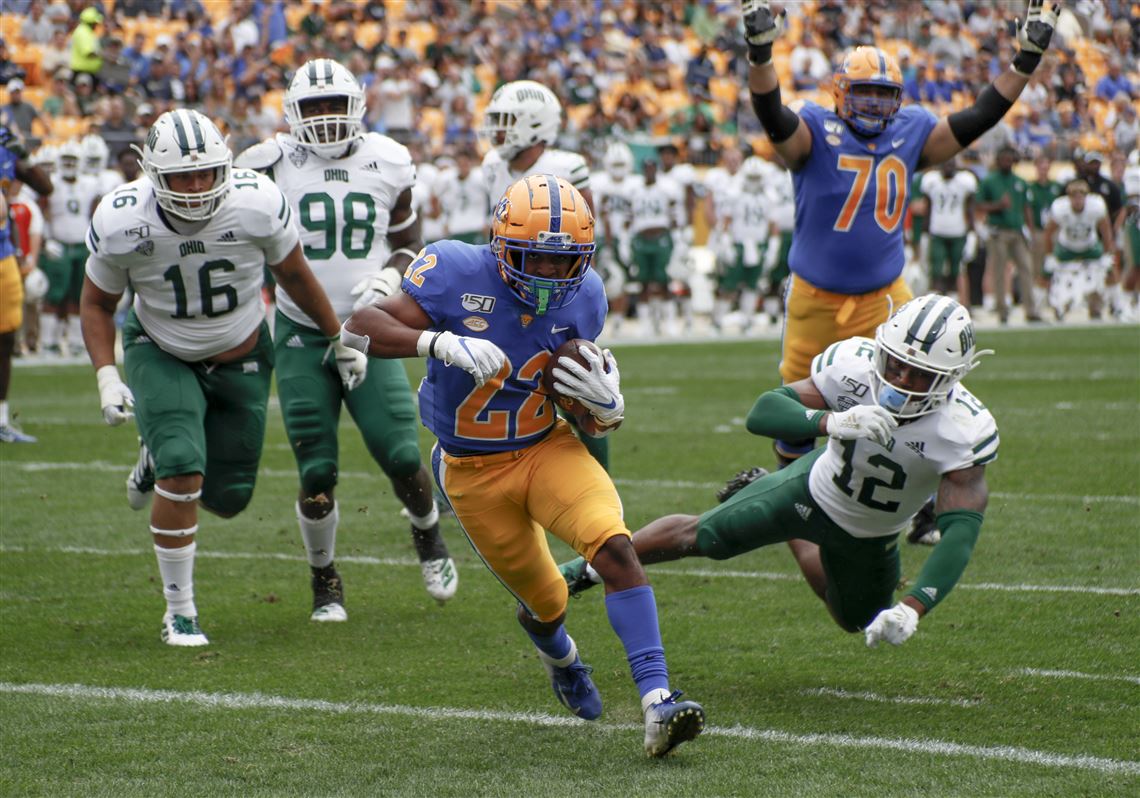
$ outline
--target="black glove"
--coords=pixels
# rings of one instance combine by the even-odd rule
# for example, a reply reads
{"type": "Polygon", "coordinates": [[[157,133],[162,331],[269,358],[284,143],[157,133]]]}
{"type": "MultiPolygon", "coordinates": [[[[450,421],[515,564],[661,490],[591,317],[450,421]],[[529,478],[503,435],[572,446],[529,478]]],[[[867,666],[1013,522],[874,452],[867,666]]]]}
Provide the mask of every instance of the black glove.
{"type": "Polygon", "coordinates": [[[1056,26],[1061,7],[1058,3],[1053,3],[1048,11],[1043,10],[1044,0],[1029,0],[1025,23],[1021,24],[1019,19],[1015,21],[1019,50],[1012,62],[1013,69],[1023,75],[1029,76],[1038,65],[1044,52],[1048,47],[1056,26]]]}
{"type": "Polygon", "coordinates": [[[772,12],[769,0],[743,0],[741,6],[750,63],[760,65],[771,61],[772,44],[781,34],[785,26],[786,18],[786,10],[777,15],[772,12]]]}
{"type": "Polygon", "coordinates": [[[18,160],[24,159],[27,155],[27,151],[22,137],[17,130],[7,125],[0,125],[0,145],[7,149],[18,160]]]}
{"type": "Polygon", "coordinates": [[[715,493],[718,503],[723,503],[749,484],[769,474],[768,470],[757,466],[739,472],[715,493]]]}

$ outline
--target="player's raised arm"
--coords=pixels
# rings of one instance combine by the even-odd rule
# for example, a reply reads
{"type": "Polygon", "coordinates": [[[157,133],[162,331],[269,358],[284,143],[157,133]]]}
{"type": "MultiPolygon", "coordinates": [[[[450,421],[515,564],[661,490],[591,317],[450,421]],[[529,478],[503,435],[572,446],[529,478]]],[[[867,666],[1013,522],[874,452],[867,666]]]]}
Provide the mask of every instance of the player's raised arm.
{"type": "Polygon", "coordinates": [[[772,46],[785,27],[786,11],[774,13],[768,0],[742,0],[742,12],[748,49],[749,69],[748,85],[753,109],[777,151],[792,170],[798,169],[810,154],[812,139],[810,131],[793,111],[783,104],[776,71],[772,61],[772,46]]]}
{"type": "Polygon", "coordinates": [[[918,168],[923,169],[944,162],[968,146],[999,122],[1017,100],[1050,43],[1061,8],[1061,3],[1051,3],[1048,11],[1044,7],[1044,0],[1029,0],[1025,20],[1017,20],[1017,37],[1019,49],[1009,68],[981,91],[973,105],[941,119],[929,136],[922,151],[918,168]]]}

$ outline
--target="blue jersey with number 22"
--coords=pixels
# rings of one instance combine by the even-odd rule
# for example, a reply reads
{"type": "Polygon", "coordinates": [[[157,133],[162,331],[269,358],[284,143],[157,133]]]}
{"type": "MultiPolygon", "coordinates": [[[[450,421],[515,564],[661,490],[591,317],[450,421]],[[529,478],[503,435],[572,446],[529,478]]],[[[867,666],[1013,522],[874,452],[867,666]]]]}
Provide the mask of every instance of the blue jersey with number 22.
{"type": "Polygon", "coordinates": [[[534,444],[553,428],[556,418],[553,402],[541,390],[541,376],[551,352],[570,338],[596,339],[603,327],[607,306],[601,279],[591,270],[574,300],[562,307],[537,316],[533,308],[520,301],[499,275],[496,260],[488,245],[472,245],[446,240],[428,246],[406,270],[402,286],[432,320],[432,329],[493,341],[506,354],[507,362],[496,377],[479,387],[467,372],[433,357],[428,360],[427,374],[419,388],[421,422],[436,436],[445,452],[456,455],[514,450],[534,444]]]}
{"type": "Polygon", "coordinates": [[[871,139],[856,135],[834,112],[807,102],[798,112],[812,134],[811,152],[805,164],[793,174],[796,216],[793,243],[788,257],[791,271],[819,288],[836,293],[852,295],[868,293],[892,283],[902,272],[904,264],[903,223],[907,208],[909,185],[926,141],[938,120],[931,112],[916,105],[903,108],[884,132],[871,139]]]}

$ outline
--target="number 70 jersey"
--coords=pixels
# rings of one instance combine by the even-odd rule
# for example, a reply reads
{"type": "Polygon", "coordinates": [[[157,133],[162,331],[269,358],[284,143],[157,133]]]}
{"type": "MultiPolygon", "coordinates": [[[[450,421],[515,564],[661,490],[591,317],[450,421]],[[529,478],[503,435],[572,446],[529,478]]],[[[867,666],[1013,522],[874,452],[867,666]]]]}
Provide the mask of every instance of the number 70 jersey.
{"type": "Polygon", "coordinates": [[[291,210],[282,192],[266,177],[254,171],[237,169],[233,173],[233,186],[215,215],[195,231],[184,235],[173,230],[159,211],[151,181],[145,177],[124,185],[100,201],[87,232],[87,275],[96,286],[111,294],[121,294],[129,284],[135,291],[134,310],[148,336],[165,351],[189,363],[207,359],[239,345],[253,333],[265,316],[261,293],[264,265],[281,263],[299,242],[291,210]]]}
{"type": "Polygon", "coordinates": [[[926,141],[937,122],[935,115],[916,105],[903,108],[883,133],[873,137],[857,136],[834,112],[807,102],[797,112],[812,134],[812,146],[807,162],[792,174],[795,187],[795,230],[789,257],[790,270],[820,289],[847,295],[868,293],[892,283],[902,272],[904,264],[903,228],[908,202],[909,186],[926,141]]]}
{"type": "MultiPolygon", "coordinates": [[[[934,411],[898,426],[886,447],[868,439],[844,440],[828,439],[826,452],[813,463],[809,479],[810,494],[834,522],[858,539],[898,534],[938,488],[943,474],[990,463],[997,458],[999,438],[994,416],[959,382],[946,403],[934,411]]],[[[832,345],[813,360],[811,378],[832,411],[841,412],[857,405],[874,405],[872,383],[874,340],[855,336],[832,345]]]]}

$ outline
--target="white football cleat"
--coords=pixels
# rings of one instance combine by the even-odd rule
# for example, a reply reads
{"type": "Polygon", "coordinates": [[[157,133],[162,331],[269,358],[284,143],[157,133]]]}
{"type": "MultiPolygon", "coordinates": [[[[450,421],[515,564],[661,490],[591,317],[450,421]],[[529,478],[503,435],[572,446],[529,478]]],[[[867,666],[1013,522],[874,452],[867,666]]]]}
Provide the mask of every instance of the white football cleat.
{"type": "Polygon", "coordinates": [[[200,628],[197,617],[190,618],[181,615],[166,613],[163,618],[163,624],[161,639],[168,645],[180,647],[194,647],[207,645],[209,641],[200,628]]]}
{"type": "Polygon", "coordinates": [[[457,591],[458,583],[458,574],[453,558],[446,558],[426,560],[421,562],[421,569],[426,590],[436,601],[442,604],[454,597],[457,591]]]}

